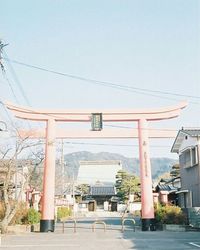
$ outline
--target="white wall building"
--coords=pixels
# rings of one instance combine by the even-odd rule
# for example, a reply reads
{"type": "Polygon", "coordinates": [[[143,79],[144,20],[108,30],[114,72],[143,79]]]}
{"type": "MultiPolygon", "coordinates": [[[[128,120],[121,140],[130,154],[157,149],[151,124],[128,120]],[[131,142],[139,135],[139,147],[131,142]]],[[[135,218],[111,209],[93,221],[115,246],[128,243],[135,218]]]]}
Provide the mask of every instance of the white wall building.
{"type": "Polygon", "coordinates": [[[122,166],[121,161],[117,160],[104,160],[100,161],[80,161],[79,163],[80,165],[77,180],[78,184],[85,183],[92,185],[96,183],[96,182],[109,183],[115,183],[115,177],[118,171],[122,170],[122,166]]]}
{"type": "Polygon", "coordinates": [[[179,191],[180,195],[181,206],[186,208],[195,207],[200,207],[200,150],[200,129],[196,128],[183,129],[179,131],[172,147],[171,152],[178,153],[179,157],[180,172],[181,182],[181,190],[179,191]]]}

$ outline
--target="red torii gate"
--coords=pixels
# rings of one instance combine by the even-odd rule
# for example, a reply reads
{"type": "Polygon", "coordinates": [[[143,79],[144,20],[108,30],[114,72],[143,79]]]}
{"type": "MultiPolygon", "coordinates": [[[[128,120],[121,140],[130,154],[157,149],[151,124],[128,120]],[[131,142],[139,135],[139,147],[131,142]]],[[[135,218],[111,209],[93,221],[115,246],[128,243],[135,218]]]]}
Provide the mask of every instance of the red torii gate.
{"type": "Polygon", "coordinates": [[[128,138],[139,138],[139,149],[140,171],[142,202],[142,231],[153,230],[155,221],[154,216],[154,212],[152,188],[151,168],[149,150],[149,138],[175,138],[175,131],[150,129],[148,127],[148,121],[156,121],[174,118],[178,116],[181,110],[187,106],[187,102],[183,102],[175,106],[157,109],[129,110],[116,111],[112,110],[101,111],[97,110],[60,110],[56,111],[50,110],[38,110],[18,106],[8,103],[6,103],[7,108],[11,110],[16,117],[23,119],[46,122],[46,131],[40,130],[19,131],[20,136],[29,136],[29,138],[46,138],[45,155],[45,161],[43,181],[42,217],[40,223],[40,231],[43,232],[54,231],[54,204],[55,182],[55,142],[56,138],[128,138]],[[80,130],[72,131],[64,129],[56,128],[56,122],[91,122],[91,116],[95,113],[101,113],[103,117],[103,122],[138,122],[138,129],[130,129],[126,130],[122,129],[104,129],[100,131],[96,131],[80,130]]]}

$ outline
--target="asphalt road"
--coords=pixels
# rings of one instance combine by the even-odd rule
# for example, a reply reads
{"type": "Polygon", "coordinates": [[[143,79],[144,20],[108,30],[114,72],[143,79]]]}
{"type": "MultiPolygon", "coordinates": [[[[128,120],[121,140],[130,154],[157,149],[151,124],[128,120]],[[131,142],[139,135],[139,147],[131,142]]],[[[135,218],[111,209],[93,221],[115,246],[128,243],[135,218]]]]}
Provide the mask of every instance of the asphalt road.
{"type": "Polygon", "coordinates": [[[106,224],[106,231],[104,232],[103,224],[97,224],[95,230],[92,230],[92,226],[94,219],[90,218],[78,220],[76,233],[74,233],[73,223],[69,222],[65,224],[64,233],[62,232],[62,223],[57,223],[55,233],[39,233],[39,232],[14,235],[3,235],[1,238],[1,244],[0,249],[31,250],[75,250],[79,249],[84,250],[108,250],[115,249],[113,250],[135,249],[139,250],[142,249],[146,250],[150,249],[155,250],[175,250],[200,249],[200,232],[180,232],[154,231],[142,232],[138,226],[134,232],[131,222],[126,224],[124,232],[121,231],[121,222],[119,218],[97,218],[103,220],[106,224]]]}

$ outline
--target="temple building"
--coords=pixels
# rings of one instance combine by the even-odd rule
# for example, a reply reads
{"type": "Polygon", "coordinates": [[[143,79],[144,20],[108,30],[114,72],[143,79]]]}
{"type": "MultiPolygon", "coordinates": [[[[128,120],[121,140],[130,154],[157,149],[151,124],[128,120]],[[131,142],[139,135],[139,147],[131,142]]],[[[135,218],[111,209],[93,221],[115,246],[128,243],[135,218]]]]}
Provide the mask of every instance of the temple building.
{"type": "Polygon", "coordinates": [[[100,161],[81,161],[79,162],[80,166],[78,172],[77,183],[82,184],[82,183],[86,184],[93,185],[99,182],[102,183],[108,183],[112,184],[115,183],[115,177],[118,171],[122,170],[122,166],[121,161],[117,160],[102,160],[100,161]]]}

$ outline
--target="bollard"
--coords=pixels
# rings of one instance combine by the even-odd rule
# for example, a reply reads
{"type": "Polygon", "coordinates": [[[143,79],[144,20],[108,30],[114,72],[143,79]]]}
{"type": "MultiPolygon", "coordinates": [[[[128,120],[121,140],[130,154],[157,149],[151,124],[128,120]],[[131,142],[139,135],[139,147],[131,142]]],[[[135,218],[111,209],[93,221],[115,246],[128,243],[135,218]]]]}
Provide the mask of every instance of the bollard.
{"type": "Polygon", "coordinates": [[[103,221],[98,220],[96,221],[92,224],[92,230],[94,233],[95,229],[95,225],[98,224],[103,224],[104,226],[104,233],[106,230],[106,223],[103,221]]]}
{"type": "Polygon", "coordinates": [[[125,221],[132,221],[133,225],[133,229],[135,233],[135,220],[133,219],[127,219],[129,218],[125,219],[123,217],[122,222],[122,232],[124,232],[124,227],[125,221]]]}
{"type": "Polygon", "coordinates": [[[70,218],[71,219],[67,218],[69,219],[63,219],[62,222],[63,226],[62,227],[62,231],[64,234],[64,230],[65,226],[64,227],[65,222],[72,221],[73,221],[74,225],[74,233],[76,233],[77,223],[78,222],[74,219],[70,218]]]}

